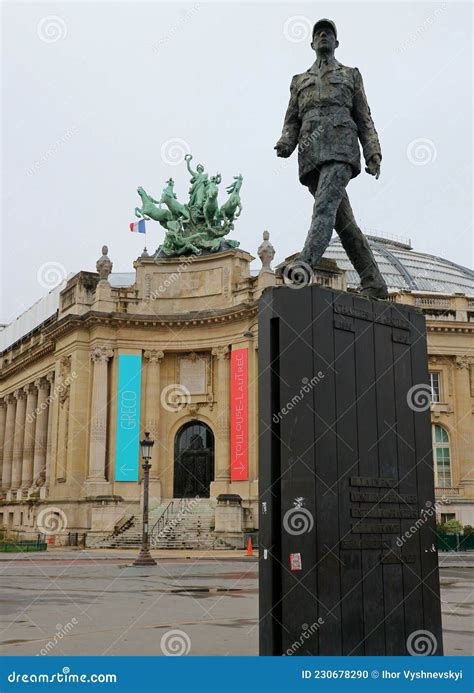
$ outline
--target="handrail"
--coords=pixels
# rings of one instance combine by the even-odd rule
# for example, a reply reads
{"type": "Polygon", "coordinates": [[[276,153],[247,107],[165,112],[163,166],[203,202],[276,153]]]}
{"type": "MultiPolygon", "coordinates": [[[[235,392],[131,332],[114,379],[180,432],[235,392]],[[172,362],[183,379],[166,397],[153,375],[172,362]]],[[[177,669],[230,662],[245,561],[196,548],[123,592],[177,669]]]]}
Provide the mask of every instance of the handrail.
{"type": "Polygon", "coordinates": [[[160,534],[164,529],[164,527],[168,519],[169,515],[172,510],[174,506],[174,499],[172,499],[167,505],[162,512],[158,518],[152,529],[151,528],[150,536],[153,536],[155,533],[160,534]]]}

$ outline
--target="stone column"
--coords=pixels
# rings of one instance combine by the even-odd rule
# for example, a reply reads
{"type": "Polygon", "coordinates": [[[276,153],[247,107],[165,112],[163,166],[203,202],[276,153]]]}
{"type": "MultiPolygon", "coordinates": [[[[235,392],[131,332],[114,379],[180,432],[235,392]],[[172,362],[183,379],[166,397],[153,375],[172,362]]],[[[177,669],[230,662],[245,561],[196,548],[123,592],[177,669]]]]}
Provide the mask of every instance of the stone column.
{"type": "Polygon", "coordinates": [[[3,452],[2,488],[8,491],[11,487],[12,471],[12,462],[14,435],[16,410],[16,399],[13,394],[10,394],[5,397],[5,401],[7,406],[3,452]]]}
{"type": "Polygon", "coordinates": [[[46,473],[46,458],[48,430],[48,416],[49,412],[48,401],[50,382],[45,378],[40,378],[34,382],[38,392],[37,409],[37,415],[34,448],[33,471],[33,485],[39,485],[45,481],[46,473]]]}
{"type": "Polygon", "coordinates": [[[107,387],[108,373],[108,361],[113,355],[113,350],[106,346],[98,346],[91,349],[91,357],[93,364],[90,441],[89,450],[89,460],[88,477],[86,482],[92,495],[106,495],[108,491],[108,483],[105,476],[106,468],[106,443],[108,395],[107,387]]]}
{"type": "Polygon", "coordinates": [[[5,440],[5,434],[6,412],[7,406],[5,400],[0,398],[0,480],[2,476],[3,464],[3,455],[5,440]]]}
{"type": "Polygon", "coordinates": [[[23,448],[23,460],[21,482],[21,489],[27,489],[30,487],[33,480],[33,470],[34,450],[37,410],[37,404],[38,392],[36,387],[32,384],[29,384],[23,388],[27,396],[23,448]]]}
{"type": "Polygon", "coordinates": [[[144,431],[149,431],[151,436],[155,441],[155,445],[153,446],[149,482],[150,480],[150,508],[152,509],[161,502],[161,485],[159,465],[160,463],[160,450],[162,449],[163,443],[159,434],[160,416],[160,395],[161,391],[160,382],[160,376],[161,362],[164,357],[164,352],[160,350],[148,350],[144,352],[144,357],[147,361],[145,372],[145,395],[144,399],[145,415],[144,417],[145,425],[144,431]]]}
{"type": "Polygon", "coordinates": [[[228,346],[219,346],[212,349],[212,354],[215,358],[217,362],[216,377],[217,382],[215,387],[217,395],[217,428],[215,456],[215,482],[230,482],[230,437],[229,414],[230,408],[229,391],[230,383],[229,360],[229,350],[228,346]]]}
{"type": "Polygon", "coordinates": [[[53,434],[53,413],[54,391],[55,372],[51,372],[45,377],[50,387],[48,398],[47,436],[46,447],[46,459],[45,482],[44,490],[42,498],[46,496],[49,488],[51,474],[53,450],[53,442],[52,438],[53,434]]]}
{"type": "Polygon", "coordinates": [[[25,423],[26,407],[26,394],[23,388],[14,391],[17,402],[15,421],[14,439],[13,446],[12,477],[11,490],[15,491],[19,489],[21,484],[23,457],[23,450],[25,423]]]}
{"type": "Polygon", "coordinates": [[[153,449],[153,456],[151,461],[150,480],[159,479],[158,460],[158,450],[160,443],[158,435],[159,431],[160,388],[160,369],[161,361],[164,357],[164,352],[160,350],[148,350],[144,352],[144,357],[147,361],[145,376],[145,430],[150,432],[151,436],[155,441],[153,449]]]}
{"type": "MultiPolygon", "coordinates": [[[[461,492],[468,497],[472,495],[472,489],[474,489],[474,477],[472,465],[472,451],[474,448],[474,433],[471,421],[472,417],[465,414],[470,411],[471,403],[470,370],[471,360],[467,355],[456,356],[455,362],[456,424],[455,424],[457,435],[457,451],[459,475],[459,484],[462,490],[461,492]]],[[[452,467],[451,471],[453,479],[452,483],[455,484],[453,459],[451,461],[452,467]]],[[[451,456],[453,457],[453,451],[451,447],[451,456]]]]}

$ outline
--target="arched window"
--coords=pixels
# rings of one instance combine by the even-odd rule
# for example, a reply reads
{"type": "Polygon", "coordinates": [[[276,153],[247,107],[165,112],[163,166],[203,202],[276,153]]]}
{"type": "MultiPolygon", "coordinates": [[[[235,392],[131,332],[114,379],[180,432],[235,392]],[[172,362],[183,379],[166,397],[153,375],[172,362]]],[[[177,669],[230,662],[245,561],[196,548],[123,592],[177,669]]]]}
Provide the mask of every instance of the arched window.
{"type": "Polygon", "coordinates": [[[438,424],[433,424],[433,445],[435,476],[435,486],[439,488],[452,487],[451,462],[449,435],[445,428],[438,424]]]}

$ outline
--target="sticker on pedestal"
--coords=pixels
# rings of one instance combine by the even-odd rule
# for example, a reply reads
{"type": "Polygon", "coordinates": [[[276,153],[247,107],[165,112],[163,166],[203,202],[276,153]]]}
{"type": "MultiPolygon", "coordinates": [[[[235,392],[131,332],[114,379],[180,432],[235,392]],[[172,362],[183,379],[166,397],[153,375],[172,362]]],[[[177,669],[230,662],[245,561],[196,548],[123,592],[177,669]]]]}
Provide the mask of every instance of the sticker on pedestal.
{"type": "Polygon", "coordinates": [[[301,554],[299,553],[294,553],[290,554],[290,567],[291,571],[297,571],[302,570],[301,554]]]}

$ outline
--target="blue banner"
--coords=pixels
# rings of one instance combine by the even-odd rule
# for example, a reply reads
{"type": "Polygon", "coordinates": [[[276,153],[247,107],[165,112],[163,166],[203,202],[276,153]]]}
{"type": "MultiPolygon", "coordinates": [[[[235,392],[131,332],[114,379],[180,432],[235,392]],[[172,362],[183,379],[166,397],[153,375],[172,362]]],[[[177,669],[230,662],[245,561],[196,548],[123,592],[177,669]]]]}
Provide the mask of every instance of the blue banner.
{"type": "Polygon", "coordinates": [[[139,473],[140,409],[141,373],[141,355],[119,354],[118,361],[118,382],[116,441],[115,481],[138,481],[139,473]]]}
{"type": "Polygon", "coordinates": [[[473,693],[473,661],[466,657],[224,657],[14,657],[1,657],[0,691],[25,690],[84,690],[90,686],[92,690],[126,691],[136,693],[157,691],[161,693],[202,692],[209,693],[242,692],[248,693],[310,691],[327,692],[342,691],[353,692],[408,691],[473,693]]]}

